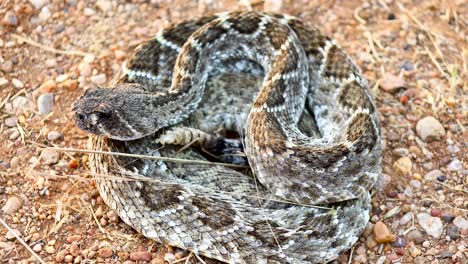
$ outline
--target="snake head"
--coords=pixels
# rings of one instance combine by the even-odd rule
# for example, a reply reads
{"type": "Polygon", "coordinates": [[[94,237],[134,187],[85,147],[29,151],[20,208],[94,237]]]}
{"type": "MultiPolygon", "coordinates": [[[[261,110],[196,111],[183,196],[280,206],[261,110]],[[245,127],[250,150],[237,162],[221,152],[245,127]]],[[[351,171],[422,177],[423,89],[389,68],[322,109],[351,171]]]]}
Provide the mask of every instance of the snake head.
{"type": "Polygon", "coordinates": [[[110,138],[124,141],[140,138],[145,135],[134,120],[142,120],[135,117],[135,105],[142,104],[132,98],[131,94],[135,94],[124,89],[91,88],[86,91],[75,103],[73,107],[75,124],[82,130],[98,135],[104,135],[110,138]]]}

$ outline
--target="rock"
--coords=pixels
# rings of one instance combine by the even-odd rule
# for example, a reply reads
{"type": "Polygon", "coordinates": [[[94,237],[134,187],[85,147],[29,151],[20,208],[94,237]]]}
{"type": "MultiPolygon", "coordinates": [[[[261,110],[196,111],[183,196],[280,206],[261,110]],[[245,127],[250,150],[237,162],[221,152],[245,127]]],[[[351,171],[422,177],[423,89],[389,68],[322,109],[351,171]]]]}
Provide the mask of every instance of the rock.
{"type": "Polygon", "coordinates": [[[51,16],[51,13],[48,7],[49,6],[44,6],[41,10],[38,16],[39,20],[43,22],[47,21],[51,16]]]}
{"type": "Polygon", "coordinates": [[[170,263],[174,262],[175,261],[176,261],[175,255],[172,253],[169,252],[164,255],[164,260],[170,263]]]}
{"type": "Polygon", "coordinates": [[[366,239],[366,244],[367,248],[371,249],[377,246],[377,242],[375,240],[373,236],[368,236],[366,239]]]}
{"type": "Polygon", "coordinates": [[[406,86],[406,82],[401,78],[397,76],[388,73],[383,76],[383,78],[379,80],[379,87],[383,90],[387,92],[392,93],[396,91],[401,88],[405,88],[406,86]]]}
{"type": "Polygon", "coordinates": [[[55,249],[54,246],[47,246],[45,249],[45,251],[49,254],[54,254],[55,253],[55,249]]]}
{"type": "Polygon", "coordinates": [[[97,75],[90,77],[91,82],[92,82],[97,85],[102,85],[106,83],[106,75],[104,74],[101,74],[97,75]]]}
{"type": "MultiPolygon", "coordinates": [[[[430,263],[426,258],[422,256],[419,256],[414,259],[414,264],[428,264],[430,263]]],[[[419,248],[418,250],[420,251],[419,248]]]]}
{"type": "Polygon", "coordinates": [[[55,81],[50,79],[43,83],[41,85],[39,88],[39,92],[42,93],[49,93],[53,92],[57,89],[57,85],[55,81]]]}
{"type": "Polygon", "coordinates": [[[45,165],[51,165],[56,164],[59,160],[60,156],[58,152],[53,150],[52,150],[47,149],[43,150],[41,155],[45,165]]]}
{"type": "Polygon", "coordinates": [[[452,224],[448,224],[450,225],[447,225],[446,233],[452,240],[456,240],[460,237],[460,233],[459,229],[456,225],[452,224]]]}
{"type": "Polygon", "coordinates": [[[2,24],[6,26],[16,26],[18,24],[18,20],[14,12],[8,11],[5,15],[2,20],[2,24]]]}
{"type": "Polygon", "coordinates": [[[7,127],[16,127],[16,126],[18,122],[18,118],[15,116],[11,116],[13,117],[6,118],[4,122],[7,127]]]}
{"type": "Polygon", "coordinates": [[[41,243],[36,243],[38,244],[35,244],[32,248],[33,251],[37,253],[41,252],[42,251],[42,247],[41,243]]]}
{"type": "Polygon", "coordinates": [[[405,238],[400,236],[397,236],[395,240],[392,244],[392,246],[396,247],[397,248],[403,248],[405,247],[407,243],[405,238]]]}
{"type": "Polygon", "coordinates": [[[2,208],[3,212],[7,214],[13,213],[17,211],[21,208],[22,204],[22,202],[20,198],[16,196],[11,196],[6,202],[4,206],[2,208]]]}
{"type": "Polygon", "coordinates": [[[64,258],[64,262],[69,263],[71,263],[73,260],[73,256],[71,255],[66,255],[64,258]]]}
{"type": "Polygon", "coordinates": [[[67,243],[71,243],[80,241],[82,239],[81,235],[73,235],[66,238],[67,243]]]}
{"type": "Polygon", "coordinates": [[[9,82],[6,78],[2,77],[0,79],[0,89],[6,88],[9,84],[9,82]]]}
{"type": "Polygon", "coordinates": [[[96,5],[100,10],[104,12],[108,12],[112,10],[112,2],[108,0],[98,0],[96,3],[96,5]]]}
{"type": "Polygon", "coordinates": [[[150,252],[146,251],[142,251],[140,252],[132,252],[130,255],[130,260],[137,261],[144,261],[148,262],[152,260],[152,254],[150,252]]]}
{"type": "Polygon", "coordinates": [[[80,73],[81,76],[86,77],[90,76],[92,72],[92,68],[91,68],[90,64],[84,61],[78,65],[78,69],[80,73]]]}
{"type": "Polygon", "coordinates": [[[455,217],[452,213],[448,212],[442,212],[441,217],[441,219],[445,222],[449,223],[453,221],[455,217]]]}
{"type": "Polygon", "coordinates": [[[98,256],[103,258],[107,258],[112,257],[113,253],[112,249],[108,248],[101,248],[100,250],[99,248],[98,256]]]}
{"type": "Polygon", "coordinates": [[[54,95],[51,93],[47,93],[40,95],[37,100],[37,102],[38,110],[41,115],[45,115],[49,114],[52,110],[54,103],[54,95]]]}
{"type": "Polygon", "coordinates": [[[411,221],[412,219],[412,213],[410,212],[408,212],[402,216],[399,222],[400,225],[405,225],[411,221]]]}
{"type": "Polygon", "coordinates": [[[420,225],[425,231],[427,234],[435,238],[439,238],[442,235],[443,231],[443,225],[441,219],[436,217],[433,217],[426,213],[421,213],[416,216],[420,225]]]}
{"type": "Polygon", "coordinates": [[[441,123],[438,120],[431,116],[426,117],[419,120],[416,126],[416,131],[419,137],[423,140],[427,142],[438,140],[442,137],[445,136],[445,130],[441,123]]]}
{"type": "Polygon", "coordinates": [[[18,167],[20,160],[17,156],[16,156],[12,158],[9,165],[11,166],[9,167],[13,169],[18,167]]]}
{"type": "Polygon", "coordinates": [[[47,135],[47,139],[51,141],[55,141],[61,139],[63,139],[63,133],[55,131],[50,131],[47,135]]]}
{"type": "Polygon", "coordinates": [[[437,170],[433,170],[429,172],[424,175],[424,180],[429,181],[433,181],[438,180],[436,179],[440,176],[442,176],[445,174],[441,171],[436,169],[437,170]]]}
{"type": "Polygon", "coordinates": [[[379,243],[389,243],[394,242],[396,238],[395,235],[391,234],[388,229],[386,225],[382,222],[378,220],[374,226],[374,232],[375,240],[379,243]]]}
{"type": "Polygon", "coordinates": [[[39,9],[49,2],[48,0],[29,0],[29,2],[33,5],[35,9],[39,9]]]}
{"type": "Polygon", "coordinates": [[[22,82],[19,80],[15,78],[13,78],[12,81],[13,86],[18,89],[20,89],[24,88],[24,86],[23,82],[22,82]]]}
{"type": "Polygon", "coordinates": [[[67,80],[65,81],[58,86],[62,89],[65,89],[71,91],[73,91],[77,89],[79,85],[78,81],[76,80],[67,80]]]}
{"type": "Polygon", "coordinates": [[[16,229],[12,229],[6,233],[5,237],[6,239],[11,241],[17,238],[15,237],[17,236],[21,237],[21,232],[18,230],[16,229]]]}
{"type": "Polygon", "coordinates": [[[420,231],[418,230],[412,230],[407,234],[407,238],[412,241],[413,241],[417,244],[422,244],[424,242],[424,238],[420,231]]]}
{"type": "Polygon", "coordinates": [[[409,150],[406,148],[397,148],[392,151],[392,154],[397,157],[402,157],[409,156],[409,150]]]}
{"type": "Polygon", "coordinates": [[[468,230],[468,221],[461,216],[458,216],[453,220],[453,224],[457,226],[460,229],[464,230],[468,230]]]}
{"type": "Polygon", "coordinates": [[[406,157],[403,157],[399,159],[393,164],[393,170],[394,168],[395,172],[402,176],[407,176],[411,174],[412,168],[412,162],[410,158],[406,157]]]}
{"type": "Polygon", "coordinates": [[[450,171],[461,171],[463,168],[463,166],[459,159],[454,159],[454,160],[450,162],[447,166],[447,170],[450,171]]]}
{"type": "Polygon", "coordinates": [[[90,17],[88,16],[92,16],[96,14],[96,10],[93,9],[88,7],[85,7],[83,11],[84,15],[90,17]]]}
{"type": "Polygon", "coordinates": [[[411,180],[410,183],[411,186],[416,189],[420,189],[422,187],[422,183],[420,181],[416,180],[411,180]]]}
{"type": "Polygon", "coordinates": [[[63,83],[65,81],[69,79],[69,75],[67,74],[60,74],[60,75],[56,77],[55,81],[59,83],[63,83]]]}
{"type": "Polygon", "coordinates": [[[4,73],[8,73],[12,72],[13,68],[13,64],[12,61],[8,60],[3,63],[2,64],[0,68],[0,70],[4,72],[4,73]]]}
{"type": "Polygon", "coordinates": [[[409,252],[412,257],[416,257],[422,254],[422,251],[418,248],[414,246],[411,246],[409,250],[409,252]]]}

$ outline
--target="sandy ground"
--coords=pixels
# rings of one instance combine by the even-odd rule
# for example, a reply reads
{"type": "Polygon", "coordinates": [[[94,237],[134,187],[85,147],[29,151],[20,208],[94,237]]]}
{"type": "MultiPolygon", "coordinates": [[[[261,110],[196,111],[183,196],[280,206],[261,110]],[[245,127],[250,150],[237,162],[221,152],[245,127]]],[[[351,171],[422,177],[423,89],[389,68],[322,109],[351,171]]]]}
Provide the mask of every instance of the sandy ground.
{"type": "Polygon", "coordinates": [[[385,148],[382,180],[375,190],[371,222],[355,247],[338,259],[336,263],[468,263],[466,237],[468,233],[467,162],[467,77],[468,50],[467,41],[467,6],[465,1],[402,1],[384,0],[362,1],[181,1],[126,1],[104,0],[96,1],[58,0],[0,1],[0,204],[2,208],[0,232],[0,258],[3,263],[59,263],[64,262],[83,263],[160,263],[178,261],[202,262],[198,258],[183,251],[162,245],[144,238],[127,226],[102,202],[87,165],[87,155],[48,150],[44,147],[85,148],[87,135],[76,128],[72,121],[71,104],[87,88],[104,84],[114,76],[123,61],[139,42],[152,36],[165,25],[198,15],[227,10],[270,10],[298,16],[321,29],[336,40],[355,60],[369,80],[378,103],[385,148]]]}

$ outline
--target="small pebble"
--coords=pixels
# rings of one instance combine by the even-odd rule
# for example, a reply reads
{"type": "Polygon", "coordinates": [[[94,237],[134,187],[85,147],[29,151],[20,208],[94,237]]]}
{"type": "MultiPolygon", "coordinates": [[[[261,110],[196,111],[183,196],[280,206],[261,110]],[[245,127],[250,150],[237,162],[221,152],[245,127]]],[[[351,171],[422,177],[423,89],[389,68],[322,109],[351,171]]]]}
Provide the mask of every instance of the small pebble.
{"type": "Polygon", "coordinates": [[[421,213],[417,215],[418,222],[427,234],[435,238],[439,238],[442,235],[443,231],[443,225],[441,220],[437,217],[433,217],[426,213],[421,213]]]}
{"type": "Polygon", "coordinates": [[[410,158],[406,157],[403,157],[399,159],[393,164],[393,170],[394,168],[395,172],[402,176],[407,176],[411,174],[412,168],[412,162],[410,158]]]}
{"type": "Polygon", "coordinates": [[[16,26],[18,24],[18,20],[14,12],[8,11],[5,15],[2,20],[2,24],[6,26],[16,26]]]}
{"type": "Polygon", "coordinates": [[[39,9],[45,5],[47,3],[48,3],[49,0],[29,0],[29,2],[33,5],[35,9],[39,9]]]}
{"type": "Polygon", "coordinates": [[[164,260],[170,263],[174,262],[175,261],[176,261],[175,255],[172,253],[169,252],[164,255],[164,260]]]}
{"type": "Polygon", "coordinates": [[[455,217],[454,215],[449,212],[442,212],[441,217],[441,219],[445,222],[449,223],[453,221],[455,217]]]}
{"type": "Polygon", "coordinates": [[[7,87],[9,83],[8,79],[7,79],[3,77],[1,77],[0,80],[0,89],[5,88],[7,87]]]}
{"type": "Polygon", "coordinates": [[[418,248],[415,246],[411,246],[409,250],[411,256],[414,257],[420,256],[422,253],[422,251],[418,248]]]}
{"type": "Polygon", "coordinates": [[[104,74],[101,74],[97,75],[90,77],[91,82],[92,82],[97,85],[101,85],[105,84],[107,79],[106,80],[106,75],[104,74]]]}
{"type": "Polygon", "coordinates": [[[88,16],[92,16],[96,14],[96,10],[93,9],[88,7],[85,7],[83,11],[84,11],[84,15],[90,17],[88,16]]]}
{"type": "Polygon", "coordinates": [[[82,239],[81,235],[73,235],[66,238],[67,243],[71,243],[80,241],[82,239]]]}
{"type": "Polygon", "coordinates": [[[435,208],[434,207],[431,211],[431,216],[436,217],[440,217],[441,215],[441,211],[439,209],[435,208]]]}
{"type": "Polygon", "coordinates": [[[15,78],[13,78],[12,81],[13,86],[18,89],[20,89],[24,88],[24,86],[23,82],[22,82],[19,80],[15,78]]]}
{"type": "Polygon", "coordinates": [[[416,131],[419,137],[423,140],[427,142],[432,142],[430,141],[438,140],[442,137],[445,136],[445,130],[441,123],[438,120],[431,116],[426,117],[419,120],[416,126],[416,131]]]}
{"type": "Polygon", "coordinates": [[[78,81],[76,80],[67,80],[65,81],[59,85],[60,88],[65,89],[71,91],[73,91],[77,89],[79,85],[78,81]]]}
{"type": "Polygon", "coordinates": [[[468,230],[468,221],[461,216],[458,216],[453,220],[453,224],[457,226],[459,229],[464,230],[468,230]]]}
{"type": "Polygon", "coordinates": [[[379,243],[389,243],[394,242],[396,238],[395,235],[391,234],[387,227],[383,222],[379,221],[378,220],[374,226],[374,232],[375,240],[379,243]]]}
{"type": "Polygon", "coordinates": [[[387,73],[383,76],[383,78],[379,80],[379,87],[383,90],[390,93],[396,92],[398,89],[405,88],[407,85],[405,81],[401,78],[397,76],[387,73]]]}
{"type": "Polygon", "coordinates": [[[4,122],[7,127],[16,127],[18,120],[19,119],[15,116],[7,118],[6,118],[4,122]]]}
{"type": "Polygon", "coordinates": [[[52,246],[47,246],[45,249],[45,251],[49,254],[54,254],[55,252],[55,248],[52,246]]]}
{"type": "Polygon", "coordinates": [[[63,138],[63,133],[55,131],[50,131],[47,135],[47,139],[51,141],[62,140],[63,138]]]}
{"type": "Polygon", "coordinates": [[[427,240],[423,242],[422,245],[423,247],[427,248],[431,247],[431,243],[427,240]]]}
{"type": "Polygon", "coordinates": [[[456,239],[460,238],[460,233],[459,229],[456,225],[452,224],[448,224],[450,225],[447,225],[446,234],[453,240],[458,240],[456,239]]]}
{"type": "Polygon", "coordinates": [[[112,10],[112,2],[108,0],[98,0],[96,3],[96,5],[100,10],[104,12],[108,12],[112,10]]]}
{"type": "Polygon", "coordinates": [[[47,149],[46,149],[42,151],[42,159],[45,165],[51,165],[56,164],[59,160],[60,156],[58,152],[53,150],[47,149]]]}
{"type": "Polygon", "coordinates": [[[46,6],[42,8],[38,16],[39,20],[43,22],[47,21],[51,16],[52,15],[48,7],[49,6],[46,6]]]}
{"type": "Polygon", "coordinates": [[[444,175],[445,174],[441,171],[436,169],[437,170],[433,170],[429,172],[424,175],[424,180],[429,181],[433,181],[437,180],[437,178],[444,175]]]}
{"type": "Polygon", "coordinates": [[[422,187],[422,183],[420,181],[416,180],[411,180],[410,183],[410,185],[416,189],[420,189],[422,187]]]}
{"type": "Polygon", "coordinates": [[[152,260],[152,254],[150,252],[146,251],[142,251],[140,252],[132,252],[130,255],[130,260],[137,261],[146,261],[148,262],[152,260]]]}
{"type": "Polygon", "coordinates": [[[40,95],[37,100],[37,105],[39,113],[39,114],[44,115],[45,115],[49,114],[52,110],[54,103],[54,95],[51,93],[45,93],[41,95],[40,95]]]}
{"type": "Polygon", "coordinates": [[[2,71],[5,73],[8,73],[12,72],[13,68],[13,63],[9,60],[1,64],[0,69],[2,71]]]}
{"type": "Polygon", "coordinates": [[[9,165],[10,165],[10,168],[17,168],[20,161],[19,157],[16,156],[12,158],[9,165]]]}
{"type": "Polygon", "coordinates": [[[422,234],[419,230],[411,230],[407,235],[408,240],[414,241],[417,244],[422,244],[424,242],[424,238],[422,234]]]}
{"type": "Polygon", "coordinates": [[[399,248],[403,248],[405,247],[407,243],[405,238],[400,236],[397,236],[395,240],[392,244],[392,246],[399,248]]]}
{"type": "Polygon", "coordinates": [[[404,157],[409,155],[409,150],[406,148],[397,148],[392,151],[392,154],[397,157],[404,157]]]}
{"type": "Polygon", "coordinates": [[[17,236],[21,237],[21,232],[18,230],[16,229],[12,229],[8,231],[5,236],[5,239],[12,241],[12,240],[16,239],[16,235],[17,236]]]}
{"type": "Polygon", "coordinates": [[[71,255],[67,255],[64,257],[64,261],[67,263],[71,263],[73,260],[73,256],[71,255]]]}
{"type": "Polygon", "coordinates": [[[98,256],[103,258],[107,258],[112,257],[113,253],[112,249],[108,248],[101,248],[100,250],[99,248],[98,256]]]}
{"type": "Polygon", "coordinates": [[[463,166],[459,159],[454,159],[454,160],[450,162],[447,166],[447,170],[450,171],[461,171],[463,168],[463,166]]]}
{"type": "Polygon", "coordinates": [[[400,225],[405,225],[411,221],[412,219],[412,213],[410,212],[408,212],[402,216],[399,222],[400,225]]]}
{"type": "Polygon", "coordinates": [[[13,213],[19,210],[22,206],[22,202],[20,198],[16,196],[11,196],[6,202],[4,206],[2,208],[3,212],[7,214],[13,213]]]}
{"type": "Polygon", "coordinates": [[[57,85],[55,81],[51,79],[41,84],[41,86],[39,88],[39,92],[42,93],[49,93],[53,92],[57,89],[57,85]]]}
{"type": "Polygon", "coordinates": [[[32,249],[33,249],[34,252],[38,253],[42,251],[42,247],[41,243],[38,243],[34,245],[32,249]]]}

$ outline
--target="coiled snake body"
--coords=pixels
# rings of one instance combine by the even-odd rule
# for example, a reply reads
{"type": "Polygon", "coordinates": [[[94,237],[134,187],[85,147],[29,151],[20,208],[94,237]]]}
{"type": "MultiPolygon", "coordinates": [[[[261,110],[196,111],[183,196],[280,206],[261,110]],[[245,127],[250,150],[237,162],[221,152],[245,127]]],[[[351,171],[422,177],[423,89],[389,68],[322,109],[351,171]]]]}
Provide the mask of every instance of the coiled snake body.
{"type": "Polygon", "coordinates": [[[198,138],[201,145],[226,146],[231,140],[215,135],[218,131],[235,130],[245,142],[245,152],[255,177],[227,167],[130,158],[92,154],[90,160],[101,195],[108,205],[117,211],[122,220],[147,237],[212,258],[233,263],[324,263],[332,260],[355,243],[369,219],[369,192],[380,172],[381,147],[377,111],[366,82],[353,62],[333,41],[294,17],[253,12],[230,12],[183,22],[166,27],[152,39],[139,46],[125,65],[113,87],[90,89],[74,105],[77,125],[86,131],[107,137],[92,136],[90,147],[94,149],[205,161],[206,156],[194,146],[180,152],[176,146],[198,138]],[[259,91],[253,88],[252,76],[262,79],[259,91]],[[232,75],[247,76],[245,81],[237,81],[232,75]],[[253,92],[240,98],[246,91],[253,92]],[[101,175],[119,176],[109,178],[101,175]]]}

